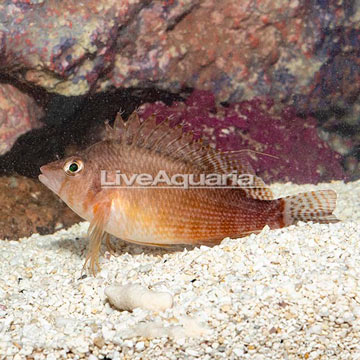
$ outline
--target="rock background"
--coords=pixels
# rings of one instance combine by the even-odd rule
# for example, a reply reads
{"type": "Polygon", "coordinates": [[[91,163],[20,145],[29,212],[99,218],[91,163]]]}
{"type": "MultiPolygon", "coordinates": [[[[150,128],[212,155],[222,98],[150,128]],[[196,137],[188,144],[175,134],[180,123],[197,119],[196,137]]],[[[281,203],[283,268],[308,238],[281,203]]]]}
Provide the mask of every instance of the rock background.
{"type": "Polygon", "coordinates": [[[208,90],[214,93],[217,101],[233,102],[265,95],[282,102],[295,106],[298,111],[327,111],[334,107],[349,109],[358,98],[360,87],[360,3],[356,0],[222,0],[123,0],[87,0],[79,2],[70,0],[56,2],[45,0],[6,0],[0,6],[0,50],[1,54],[0,71],[7,71],[19,80],[43,87],[48,91],[66,95],[83,95],[91,91],[104,91],[114,87],[155,87],[174,92],[186,87],[208,90]]]}
{"type": "Polygon", "coordinates": [[[18,137],[22,134],[32,129],[41,127],[40,119],[44,114],[44,112],[34,99],[10,84],[0,84],[0,155],[6,153],[13,145],[18,137]]]}
{"type": "Polygon", "coordinates": [[[20,176],[11,176],[7,177],[0,177],[0,200],[1,204],[0,211],[0,239],[8,239],[12,240],[29,236],[35,233],[45,234],[52,233],[57,230],[68,227],[75,223],[80,221],[80,218],[55,195],[36,180],[20,176]]]}
{"type": "MultiPolygon", "coordinates": [[[[269,181],[319,182],[334,179],[358,179],[360,172],[360,0],[106,0],[62,1],[40,0],[2,0],[0,4],[0,170],[2,189],[6,192],[9,177],[15,174],[36,177],[40,166],[101,139],[104,120],[113,120],[118,109],[124,110],[124,118],[143,103],[145,114],[156,110],[161,117],[174,112],[195,131],[209,136],[213,144],[225,149],[251,148],[279,156],[282,160],[275,166],[268,158],[261,159],[254,168],[269,181]]],[[[1,226],[19,237],[35,231],[53,231],[55,218],[62,224],[63,211],[54,211],[55,203],[45,195],[41,207],[49,226],[44,225],[43,218],[29,215],[25,209],[33,192],[27,178],[16,176],[18,186],[9,192],[10,196],[2,199],[6,213],[0,213],[3,224],[13,224],[11,228],[1,226]]]]}
{"type": "Polygon", "coordinates": [[[242,149],[249,149],[260,153],[247,152],[241,157],[242,161],[250,163],[256,173],[266,182],[280,182],[315,183],[347,178],[341,163],[343,158],[318,136],[315,119],[311,117],[299,118],[291,107],[285,108],[279,108],[270,100],[265,101],[258,98],[225,106],[217,105],[213,94],[205,91],[195,91],[183,102],[174,102],[170,107],[161,102],[146,104],[138,110],[144,120],[155,112],[160,120],[171,119],[173,125],[180,123],[184,124],[186,131],[190,130],[194,132],[196,136],[201,136],[211,146],[224,151],[232,151],[242,149]]]}

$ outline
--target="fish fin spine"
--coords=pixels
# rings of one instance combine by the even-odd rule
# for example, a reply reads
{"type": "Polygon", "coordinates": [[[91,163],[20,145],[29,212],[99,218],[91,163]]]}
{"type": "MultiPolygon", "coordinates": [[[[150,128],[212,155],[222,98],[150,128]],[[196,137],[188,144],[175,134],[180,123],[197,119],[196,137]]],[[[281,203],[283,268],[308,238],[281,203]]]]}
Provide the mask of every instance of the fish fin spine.
{"type": "Polygon", "coordinates": [[[169,117],[159,122],[155,113],[141,122],[138,114],[134,112],[125,123],[119,112],[116,118],[112,131],[108,125],[106,129],[112,139],[118,137],[116,141],[132,146],[137,146],[173,159],[190,164],[200,172],[207,174],[217,173],[220,174],[229,174],[235,171],[239,174],[253,175],[254,182],[250,188],[240,187],[246,197],[262,200],[270,200],[274,198],[272,193],[260,177],[256,176],[255,172],[248,160],[249,154],[259,154],[274,157],[273,155],[261,153],[250,149],[244,149],[232,151],[221,151],[209,145],[206,138],[199,138],[190,130],[186,130],[186,124],[182,123],[172,126],[169,117]]]}

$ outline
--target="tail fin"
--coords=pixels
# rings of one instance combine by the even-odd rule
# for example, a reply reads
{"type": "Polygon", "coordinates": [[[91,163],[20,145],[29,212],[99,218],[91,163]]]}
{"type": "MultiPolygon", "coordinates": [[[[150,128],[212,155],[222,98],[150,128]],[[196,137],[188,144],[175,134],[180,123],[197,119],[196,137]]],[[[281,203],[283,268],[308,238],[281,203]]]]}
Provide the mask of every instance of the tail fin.
{"type": "Polygon", "coordinates": [[[339,221],[336,216],[332,214],[335,209],[337,195],[335,191],[331,190],[322,190],[318,191],[312,191],[282,198],[284,201],[284,218],[285,226],[293,224],[299,221],[311,221],[319,223],[331,223],[339,221]]]}

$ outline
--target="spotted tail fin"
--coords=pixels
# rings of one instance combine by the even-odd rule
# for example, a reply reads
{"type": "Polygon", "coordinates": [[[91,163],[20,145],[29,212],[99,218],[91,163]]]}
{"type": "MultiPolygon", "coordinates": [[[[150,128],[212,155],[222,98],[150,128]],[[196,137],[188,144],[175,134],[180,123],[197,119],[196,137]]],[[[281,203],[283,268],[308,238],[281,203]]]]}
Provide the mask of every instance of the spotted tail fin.
{"type": "Polygon", "coordinates": [[[337,195],[335,191],[331,190],[322,190],[318,191],[312,191],[282,198],[284,201],[284,222],[286,227],[299,221],[312,221],[318,223],[331,223],[339,221],[336,216],[332,214],[335,209],[337,195]]]}

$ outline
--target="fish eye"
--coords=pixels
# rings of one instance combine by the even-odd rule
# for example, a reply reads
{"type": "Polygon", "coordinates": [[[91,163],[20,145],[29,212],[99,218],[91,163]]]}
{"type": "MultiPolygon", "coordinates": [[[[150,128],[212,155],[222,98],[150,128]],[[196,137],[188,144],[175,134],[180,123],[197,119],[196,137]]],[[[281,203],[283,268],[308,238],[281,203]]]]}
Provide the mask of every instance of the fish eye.
{"type": "Polygon", "coordinates": [[[82,161],[80,160],[71,160],[66,163],[64,167],[64,171],[65,171],[67,175],[73,176],[80,172],[83,168],[84,166],[82,161]]]}

